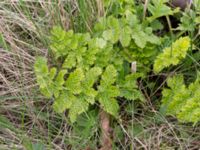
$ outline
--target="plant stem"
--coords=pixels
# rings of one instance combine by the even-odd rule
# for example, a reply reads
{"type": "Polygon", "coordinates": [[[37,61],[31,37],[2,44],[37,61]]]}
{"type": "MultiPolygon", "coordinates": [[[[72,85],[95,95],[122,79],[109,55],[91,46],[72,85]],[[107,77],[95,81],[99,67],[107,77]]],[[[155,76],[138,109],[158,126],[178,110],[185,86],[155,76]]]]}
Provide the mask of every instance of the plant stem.
{"type": "Polygon", "coordinates": [[[102,146],[100,149],[101,150],[112,150],[112,145],[111,134],[110,130],[111,132],[110,123],[110,115],[103,110],[101,108],[100,115],[100,123],[102,134],[101,140],[102,146]]]}

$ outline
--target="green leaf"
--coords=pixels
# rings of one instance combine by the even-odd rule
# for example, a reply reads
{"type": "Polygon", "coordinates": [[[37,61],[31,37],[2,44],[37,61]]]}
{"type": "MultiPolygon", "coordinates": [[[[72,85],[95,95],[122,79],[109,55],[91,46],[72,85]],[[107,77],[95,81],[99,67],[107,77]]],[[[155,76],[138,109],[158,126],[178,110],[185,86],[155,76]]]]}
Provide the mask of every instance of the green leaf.
{"type": "Polygon", "coordinates": [[[57,69],[54,67],[50,69],[49,74],[50,79],[53,80],[57,72],[57,69]]]}
{"type": "MultiPolygon", "coordinates": [[[[79,142],[81,141],[85,143],[86,141],[90,142],[90,138],[94,135],[95,135],[96,130],[98,126],[98,114],[96,110],[92,110],[88,112],[86,113],[88,114],[83,114],[79,116],[78,117],[76,122],[77,123],[73,125],[73,131],[72,131],[75,136],[82,137],[77,141],[79,142]]],[[[86,145],[84,146],[87,146],[87,142],[86,145]]],[[[81,143],[76,143],[79,144],[81,143]]]]}
{"type": "Polygon", "coordinates": [[[67,72],[67,70],[61,70],[56,77],[54,83],[53,82],[54,86],[53,92],[55,97],[57,98],[59,95],[61,90],[62,91],[64,89],[63,85],[65,82],[64,77],[67,72]]]}
{"type": "Polygon", "coordinates": [[[166,2],[168,2],[168,0],[152,0],[152,4],[151,2],[148,6],[148,10],[151,12],[152,16],[147,19],[150,21],[150,22],[157,18],[164,16],[173,15],[173,14],[178,12],[179,10],[178,8],[173,10],[172,11],[170,7],[166,5],[166,2]]]}
{"type": "Polygon", "coordinates": [[[114,32],[112,29],[108,29],[110,30],[106,30],[102,33],[104,34],[102,35],[105,40],[109,41],[113,41],[114,37],[113,31],[114,32]]]}
{"type": "Polygon", "coordinates": [[[152,31],[152,28],[147,28],[146,29],[145,28],[146,32],[144,32],[141,26],[137,25],[133,30],[132,36],[132,40],[133,38],[135,42],[138,47],[142,48],[142,49],[146,47],[147,42],[154,44],[155,44],[159,45],[160,43],[160,39],[156,36],[153,34],[151,33],[153,32],[149,32],[149,30],[150,29],[150,31],[152,31]],[[150,33],[145,33],[148,32],[150,33]]]}
{"type": "Polygon", "coordinates": [[[140,75],[136,73],[132,74],[130,74],[125,77],[125,80],[123,80],[119,83],[120,91],[120,97],[123,97],[127,99],[128,100],[134,100],[138,99],[142,101],[144,100],[144,97],[143,97],[141,92],[138,89],[138,87],[136,83],[137,79],[140,75]]]}
{"type": "Polygon", "coordinates": [[[58,113],[63,113],[66,109],[70,109],[76,98],[74,95],[65,90],[63,90],[58,98],[55,99],[53,106],[54,110],[58,113]]]}
{"type": "Polygon", "coordinates": [[[101,49],[105,47],[107,43],[103,38],[98,38],[97,37],[96,42],[97,47],[101,48],[101,49]]]}
{"type": "Polygon", "coordinates": [[[70,120],[73,124],[76,120],[78,115],[80,115],[82,113],[87,111],[88,109],[89,104],[85,101],[83,97],[77,97],[74,101],[70,108],[69,113],[70,120]]]}
{"type": "Polygon", "coordinates": [[[188,37],[181,37],[173,43],[171,47],[168,47],[163,50],[163,53],[159,54],[155,60],[154,65],[154,72],[157,73],[158,73],[165,68],[170,66],[171,65],[175,65],[179,64],[179,63],[182,59],[186,57],[187,52],[190,46],[190,38],[188,37]]]}
{"type": "Polygon", "coordinates": [[[181,122],[193,122],[195,126],[195,124],[200,121],[200,99],[199,101],[200,93],[200,75],[199,73],[195,82],[190,84],[187,88],[185,84],[184,85],[183,76],[181,75],[177,75],[173,77],[168,79],[167,83],[170,88],[165,88],[162,93],[163,97],[162,100],[161,111],[168,115],[172,115],[177,117],[181,122]]]}
{"type": "Polygon", "coordinates": [[[67,72],[67,70],[63,70],[59,71],[59,72],[55,79],[55,84],[58,86],[62,86],[65,82],[64,77],[67,72]]]}
{"type": "Polygon", "coordinates": [[[91,104],[94,104],[95,102],[95,97],[96,97],[98,93],[95,89],[91,88],[86,88],[88,89],[84,89],[84,93],[85,97],[84,97],[87,102],[91,104]]]}
{"type": "Polygon", "coordinates": [[[101,83],[102,86],[106,87],[112,85],[116,80],[117,72],[114,66],[113,65],[109,65],[106,69],[102,76],[101,83]]]}
{"type": "Polygon", "coordinates": [[[76,63],[76,58],[74,53],[72,53],[68,55],[65,60],[62,66],[62,68],[65,68],[70,69],[74,67],[75,67],[76,63]]]}
{"type": "Polygon", "coordinates": [[[195,24],[196,15],[194,11],[192,10],[191,9],[188,13],[184,12],[186,13],[183,13],[183,15],[180,20],[181,22],[178,27],[177,29],[179,30],[186,31],[191,31],[191,32],[195,30],[196,22],[195,24]]]}
{"type": "Polygon", "coordinates": [[[56,72],[55,68],[52,68],[50,72],[49,71],[47,64],[47,59],[43,57],[37,57],[34,65],[34,70],[36,75],[37,81],[37,82],[39,85],[41,93],[48,98],[52,97],[53,93],[54,86],[53,85],[53,80],[52,80],[54,77],[56,72]]]}
{"type": "Polygon", "coordinates": [[[83,85],[85,86],[86,89],[87,87],[91,88],[94,84],[100,75],[101,75],[102,71],[100,67],[94,67],[92,68],[86,73],[84,83],[83,81],[83,85]]]}
{"type": "Polygon", "coordinates": [[[123,47],[125,47],[129,46],[131,39],[131,28],[128,26],[126,26],[121,30],[120,41],[123,47]]]}
{"type": "Polygon", "coordinates": [[[69,76],[65,83],[66,88],[72,92],[73,94],[77,94],[81,93],[82,89],[81,85],[81,81],[83,81],[85,77],[82,69],[80,68],[77,69],[69,75],[69,76]]]}
{"type": "Polygon", "coordinates": [[[118,116],[119,104],[118,104],[116,99],[112,98],[102,97],[100,99],[99,97],[99,102],[100,102],[104,110],[108,113],[112,115],[117,118],[118,116]]]}
{"type": "Polygon", "coordinates": [[[34,65],[34,70],[36,73],[40,73],[43,74],[48,75],[48,72],[47,59],[43,57],[37,57],[34,65]]]}
{"type": "Polygon", "coordinates": [[[146,34],[141,30],[134,30],[134,34],[133,32],[132,37],[133,38],[137,46],[141,48],[144,48],[146,45],[147,40],[146,39],[146,34]]]}
{"type": "Polygon", "coordinates": [[[105,111],[114,116],[117,117],[119,106],[115,97],[119,96],[120,93],[118,87],[113,85],[114,84],[116,80],[117,72],[114,66],[110,65],[109,65],[104,72],[101,79],[100,84],[98,87],[99,94],[97,96],[100,103],[105,111]]]}
{"type": "Polygon", "coordinates": [[[71,48],[73,50],[77,49],[78,47],[79,37],[76,35],[74,35],[71,40],[71,43],[68,45],[67,46],[71,48]]]}

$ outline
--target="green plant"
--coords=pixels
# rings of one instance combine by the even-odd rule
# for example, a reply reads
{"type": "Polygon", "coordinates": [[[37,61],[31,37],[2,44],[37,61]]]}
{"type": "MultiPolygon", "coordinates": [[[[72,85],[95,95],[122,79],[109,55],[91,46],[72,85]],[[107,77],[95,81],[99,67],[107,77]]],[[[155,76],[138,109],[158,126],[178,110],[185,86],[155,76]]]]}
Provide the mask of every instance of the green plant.
{"type": "Polygon", "coordinates": [[[156,58],[154,64],[154,72],[157,73],[161,71],[165,68],[170,66],[171,65],[175,65],[179,64],[179,63],[182,59],[186,57],[187,51],[189,50],[190,44],[190,38],[188,37],[181,37],[181,38],[177,40],[173,43],[172,43],[171,47],[168,47],[163,50],[163,53],[159,54],[156,58]]]}
{"type": "MultiPolygon", "coordinates": [[[[193,129],[190,123],[181,122],[192,122],[188,118],[195,118],[195,113],[191,113],[191,109],[186,111],[182,110],[181,101],[188,101],[187,107],[198,111],[198,96],[195,85],[192,95],[188,96],[189,86],[195,83],[196,73],[199,69],[200,55],[199,51],[200,43],[200,0],[193,0],[191,7],[184,10],[178,10],[170,5],[170,0],[96,0],[40,1],[15,1],[11,3],[6,0],[1,0],[0,5],[0,103],[0,149],[77,149],[96,149],[103,145],[108,145],[103,143],[103,126],[106,121],[110,123],[106,127],[114,149],[130,149],[135,146],[139,149],[192,149],[197,149],[200,139],[199,132],[200,126],[195,121],[193,129]],[[165,58],[161,63],[163,67],[164,61],[170,63],[158,72],[152,71],[155,60],[160,56],[164,54],[166,49],[170,48],[171,55],[169,59],[174,59],[172,45],[182,37],[190,37],[191,47],[184,53],[184,57],[179,58],[176,66],[165,58]],[[171,103],[169,108],[163,102],[161,110],[167,111],[167,115],[171,115],[178,118],[181,123],[177,123],[177,119],[167,118],[157,111],[160,107],[161,91],[166,89],[174,92],[165,82],[167,77],[176,74],[184,77],[184,83],[179,86],[183,90],[177,91],[167,103],[171,103]],[[92,85],[85,86],[87,73],[95,70],[99,73],[92,85]],[[42,94],[51,101],[45,101],[38,91],[35,80],[32,66],[36,56],[46,56],[36,58],[35,71],[42,94]],[[76,113],[76,122],[71,124],[68,119],[77,105],[78,109],[76,113]],[[112,70],[112,83],[105,85],[103,80],[112,70]],[[118,120],[109,115],[103,119],[102,114],[106,114],[102,108],[117,116],[118,120]],[[143,103],[130,100],[137,99],[144,99],[140,91],[144,94],[146,99],[143,103]],[[49,38],[49,32],[55,25],[63,27],[53,31],[49,38]],[[171,105],[182,111],[176,114],[171,109],[171,105]],[[138,73],[130,73],[131,62],[134,69],[138,73]],[[81,74],[81,80],[76,76],[77,72],[81,74]],[[51,109],[52,105],[55,110],[61,114],[56,113],[51,109]],[[77,99],[69,101],[69,96],[77,99]],[[115,107],[107,107],[113,102],[115,107]],[[188,100],[194,96],[196,100],[188,100]],[[80,106],[75,102],[80,101],[80,106]],[[110,94],[112,90],[115,94],[110,94]],[[172,102],[176,98],[177,102],[172,102]],[[184,92],[188,94],[179,94],[184,92]],[[80,112],[84,109],[84,113],[80,112]]],[[[179,79],[175,78],[178,85],[179,79]]]]}
{"type": "Polygon", "coordinates": [[[66,32],[59,27],[55,27],[52,31],[51,40],[52,38],[51,48],[54,55],[59,66],[48,69],[47,60],[42,57],[37,57],[35,64],[35,72],[37,77],[37,81],[40,86],[41,91],[47,98],[54,97],[55,99],[53,106],[56,112],[61,113],[68,109],[69,109],[69,115],[71,122],[75,122],[78,115],[88,110],[90,104],[93,105],[97,99],[104,110],[117,118],[118,116],[119,105],[117,101],[117,97],[124,97],[130,100],[142,99],[142,95],[138,90],[136,83],[137,75],[131,75],[129,71],[123,73],[123,65],[126,60],[117,53],[113,46],[113,42],[109,42],[110,39],[96,37],[92,38],[88,33],[83,34],[81,33],[73,33],[73,31],[68,31],[66,32]]]}
{"type": "Polygon", "coordinates": [[[67,139],[67,143],[69,143],[73,145],[73,147],[76,147],[76,149],[81,149],[84,147],[96,148],[96,147],[98,140],[96,136],[97,136],[98,132],[98,126],[99,128],[98,121],[98,111],[96,110],[91,110],[86,113],[79,115],[77,119],[75,124],[73,125],[73,129],[71,138],[67,139]]]}
{"type": "Polygon", "coordinates": [[[188,87],[184,84],[183,76],[181,75],[177,75],[173,77],[168,79],[167,84],[169,88],[165,88],[162,93],[163,94],[161,110],[168,115],[172,115],[177,117],[181,122],[190,122],[194,123],[194,126],[199,120],[200,122],[200,99],[199,101],[200,93],[200,75],[199,72],[197,78],[195,82],[190,84],[188,87]]]}
{"type": "MultiPolygon", "coordinates": [[[[158,2],[153,0],[148,9],[149,9],[151,16],[147,17],[147,21],[142,21],[138,19],[138,15],[135,10],[139,9],[137,8],[134,3],[125,1],[116,1],[115,4],[119,6],[120,10],[118,13],[102,18],[95,24],[93,34],[85,33],[74,33],[73,30],[65,31],[59,26],[54,27],[51,32],[51,42],[50,46],[53,56],[55,67],[48,68],[46,59],[40,57],[36,60],[35,67],[35,72],[37,77],[37,81],[40,87],[41,92],[48,98],[52,97],[55,99],[53,106],[56,112],[61,113],[68,109],[71,122],[75,122],[78,115],[79,115],[88,110],[90,105],[94,105],[96,101],[99,102],[102,109],[116,118],[118,118],[119,106],[117,99],[122,96],[125,100],[133,100],[138,99],[143,100],[143,97],[137,86],[136,81],[139,77],[142,77],[148,73],[151,69],[152,61],[154,61],[153,68],[155,73],[159,73],[163,69],[172,65],[177,65],[182,59],[186,57],[188,51],[191,45],[191,39],[187,36],[181,37],[177,40],[169,47],[165,47],[162,53],[159,54],[159,47],[165,39],[155,35],[153,31],[157,29],[150,26],[154,23],[159,17],[171,15],[179,11],[177,9],[173,10],[165,4],[168,1],[162,0],[158,2]],[[134,61],[137,61],[138,65],[138,73],[131,74],[130,68],[127,66],[134,61]],[[136,8],[134,9],[126,9],[124,8],[136,8]]],[[[110,3],[106,2],[106,7],[108,7],[110,3]]],[[[110,9],[116,9],[115,6],[110,9]]]]}
{"type": "Polygon", "coordinates": [[[152,21],[157,18],[164,16],[173,15],[173,14],[178,12],[179,10],[179,8],[177,8],[173,10],[168,6],[165,4],[170,1],[168,0],[152,0],[152,1],[148,7],[148,9],[152,15],[153,16],[151,16],[147,19],[150,21],[152,21]]]}

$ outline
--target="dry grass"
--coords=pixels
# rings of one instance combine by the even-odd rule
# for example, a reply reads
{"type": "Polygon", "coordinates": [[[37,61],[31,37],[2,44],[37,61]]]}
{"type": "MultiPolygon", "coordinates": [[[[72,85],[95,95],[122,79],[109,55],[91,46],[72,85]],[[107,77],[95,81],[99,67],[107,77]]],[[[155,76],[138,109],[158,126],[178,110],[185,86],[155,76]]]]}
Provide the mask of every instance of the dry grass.
{"type": "Polygon", "coordinates": [[[0,126],[3,126],[0,130],[0,149],[28,149],[32,146],[32,142],[35,143],[41,142],[47,149],[67,149],[69,148],[65,141],[67,137],[71,138],[70,132],[71,128],[66,124],[65,117],[54,114],[51,109],[51,105],[52,101],[46,101],[39,93],[34,74],[33,67],[35,56],[41,55],[49,57],[48,50],[48,40],[49,30],[55,25],[61,25],[65,30],[72,28],[77,31],[85,31],[77,25],[85,26],[86,30],[90,30],[94,18],[96,14],[96,10],[95,3],[89,0],[84,2],[88,7],[87,11],[90,11],[90,19],[86,18],[80,15],[84,8],[79,8],[78,2],[76,0],[64,1],[60,0],[56,1],[51,0],[45,1],[27,0],[29,1],[7,0],[0,1],[0,34],[3,36],[6,46],[0,48],[0,117],[0,126]]]}

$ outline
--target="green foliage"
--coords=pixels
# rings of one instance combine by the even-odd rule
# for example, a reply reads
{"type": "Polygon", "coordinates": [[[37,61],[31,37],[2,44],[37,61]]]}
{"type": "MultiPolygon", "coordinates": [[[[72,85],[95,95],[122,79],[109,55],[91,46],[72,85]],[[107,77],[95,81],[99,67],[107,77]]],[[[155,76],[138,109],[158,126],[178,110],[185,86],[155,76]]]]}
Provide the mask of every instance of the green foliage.
{"type": "Polygon", "coordinates": [[[93,88],[93,86],[96,81],[101,73],[101,69],[97,67],[93,67],[95,68],[91,68],[86,74],[81,68],[78,68],[69,74],[69,76],[66,80],[64,84],[63,90],[59,96],[59,97],[55,99],[54,106],[54,110],[59,113],[61,113],[67,109],[69,109],[69,115],[71,122],[74,122],[79,114],[80,114],[87,111],[89,104],[94,104],[96,95],[97,95],[97,91],[93,88]]]}
{"type": "Polygon", "coordinates": [[[188,11],[190,12],[184,12],[183,15],[180,20],[181,22],[179,25],[178,29],[184,31],[193,31],[195,30],[195,26],[198,24],[195,22],[196,18],[196,13],[192,10],[188,11]]]}
{"type": "MultiPolygon", "coordinates": [[[[119,18],[117,18],[113,16],[109,16],[106,18],[101,18],[99,22],[95,25],[94,30],[95,36],[101,36],[107,41],[107,45],[111,44],[112,42],[112,47],[107,48],[106,52],[104,52],[105,55],[108,54],[107,56],[104,56],[104,61],[109,60],[110,58],[111,53],[113,54],[117,52],[118,57],[120,54],[121,64],[123,59],[129,62],[137,61],[138,65],[139,71],[146,72],[150,70],[148,68],[151,63],[158,52],[156,49],[161,43],[161,41],[159,37],[153,34],[153,28],[148,24],[144,23],[139,20],[137,15],[133,12],[129,10],[126,10],[123,15],[119,18]],[[110,51],[111,48],[111,50],[116,49],[115,51],[110,51]]],[[[116,59],[112,59],[115,60],[114,64],[116,61],[116,59]]]]}
{"type": "Polygon", "coordinates": [[[37,81],[40,87],[40,91],[48,98],[52,97],[53,95],[58,98],[59,92],[63,90],[63,85],[65,81],[64,80],[64,76],[67,72],[67,70],[60,70],[57,74],[57,69],[54,67],[53,67],[49,70],[47,65],[47,61],[46,59],[42,57],[38,57],[36,60],[34,67],[35,72],[37,79],[37,81]]]}
{"type": "Polygon", "coordinates": [[[38,57],[36,60],[34,67],[35,72],[37,79],[37,83],[39,84],[41,92],[47,97],[50,98],[52,96],[53,92],[53,79],[56,73],[56,69],[54,68],[53,68],[49,71],[47,64],[47,60],[46,59],[42,57],[38,57]]]}
{"type": "Polygon", "coordinates": [[[129,11],[126,11],[125,16],[121,18],[114,18],[113,16],[109,16],[107,19],[103,18],[100,22],[96,24],[95,29],[96,32],[102,32],[104,39],[110,41],[113,43],[115,43],[119,40],[123,47],[127,47],[131,44],[131,38],[139,48],[145,48],[145,47],[148,42],[154,44],[160,44],[160,42],[159,38],[152,33],[152,28],[150,27],[143,27],[136,15],[129,11]]]}
{"type": "MultiPolygon", "coordinates": [[[[50,44],[50,48],[54,58],[54,67],[49,69],[46,58],[38,57],[36,60],[34,69],[41,92],[45,97],[54,99],[53,107],[56,112],[61,113],[67,110],[71,122],[75,122],[80,114],[88,111],[91,105],[95,105],[99,103],[102,109],[117,119],[120,107],[118,99],[131,100],[137,100],[144,101],[144,97],[138,88],[137,79],[142,78],[146,75],[151,72],[152,65],[155,73],[160,73],[163,69],[174,65],[178,65],[186,56],[191,44],[191,38],[188,36],[181,37],[177,35],[179,39],[172,43],[171,46],[167,47],[166,40],[168,36],[161,38],[154,32],[166,28],[162,24],[159,18],[165,16],[173,15],[179,11],[179,9],[172,9],[166,4],[169,0],[154,0],[149,3],[147,10],[149,12],[144,20],[141,20],[141,12],[143,11],[141,5],[136,5],[134,1],[124,0],[118,0],[110,1],[104,0],[108,15],[99,19],[95,25],[92,33],[74,33],[74,30],[64,31],[60,26],[56,26],[51,30],[50,44]],[[133,62],[137,62],[137,73],[131,73],[129,64],[133,62]],[[159,52],[162,47],[163,51],[159,52]]],[[[163,90],[163,103],[162,108],[168,113],[176,116],[183,121],[188,121],[186,111],[191,112],[194,116],[191,121],[197,123],[198,112],[192,112],[189,110],[198,106],[190,101],[197,101],[198,95],[194,96],[192,100],[187,99],[191,99],[190,86],[188,88],[184,85],[182,77],[178,76],[168,80],[168,86],[172,89],[167,89],[163,90]]],[[[198,22],[197,13],[191,12],[185,12],[181,19],[178,29],[184,32],[189,31],[193,33],[198,22]]]]}
{"type": "Polygon", "coordinates": [[[136,16],[130,13],[127,13],[127,19],[128,23],[133,29],[132,34],[132,38],[135,42],[135,43],[138,47],[143,49],[144,48],[145,48],[147,43],[156,44],[160,45],[160,41],[159,38],[152,33],[152,28],[150,27],[143,27],[139,21],[136,16]]]}
{"type": "Polygon", "coordinates": [[[98,130],[98,111],[94,110],[91,110],[84,114],[79,115],[76,122],[73,126],[72,137],[67,139],[67,143],[69,139],[69,141],[70,145],[71,143],[73,147],[76,147],[76,149],[82,149],[84,147],[96,148],[95,137],[95,135],[98,130]]]}
{"type": "Polygon", "coordinates": [[[187,52],[190,46],[190,38],[188,37],[181,37],[173,43],[172,43],[171,47],[168,47],[163,50],[163,53],[159,54],[155,60],[154,65],[154,72],[157,73],[158,73],[165,68],[170,66],[171,65],[175,65],[179,64],[179,63],[182,59],[186,57],[187,52]]]}
{"type": "Polygon", "coordinates": [[[152,0],[152,3],[148,6],[148,10],[151,12],[152,16],[148,18],[151,22],[152,21],[157,18],[164,16],[173,15],[173,14],[178,12],[179,10],[178,8],[174,10],[172,10],[168,5],[167,7],[166,2],[170,1],[168,0],[152,0]]]}
{"type": "MultiPolygon", "coordinates": [[[[52,1],[19,1],[14,3],[4,2],[0,4],[1,9],[0,58],[0,91],[1,107],[0,124],[0,143],[2,149],[45,149],[101,149],[101,123],[99,113],[106,110],[110,115],[110,124],[113,149],[129,149],[133,147],[148,147],[152,149],[186,149],[196,147],[200,137],[198,131],[199,117],[199,78],[194,82],[194,71],[199,70],[200,54],[200,0],[193,0],[191,7],[181,11],[173,7],[165,0],[73,0],[63,1],[52,1]],[[187,51],[186,57],[179,59],[177,66],[173,67],[173,62],[168,66],[162,66],[163,62],[173,59],[174,53],[171,43],[182,37],[190,37],[192,51],[187,51]],[[171,57],[164,59],[159,65],[164,69],[155,75],[152,69],[156,58],[163,54],[166,47],[170,48],[171,57]],[[174,119],[167,120],[157,111],[160,107],[161,93],[162,89],[163,97],[161,110],[168,115],[176,116],[180,122],[191,122],[197,125],[194,130],[187,124],[180,124],[174,119]],[[41,57],[36,58],[34,70],[36,77],[32,79],[32,70],[30,66],[35,56],[46,53],[47,58],[41,57]],[[136,63],[136,73],[131,73],[131,63],[136,63]],[[164,79],[172,74],[179,74],[168,80],[168,86],[164,79]],[[49,29],[53,27],[50,38],[47,37],[49,29]],[[166,130],[165,126],[169,122],[171,130],[166,130]],[[39,89],[46,98],[42,97],[38,92],[39,89]],[[33,83],[36,78],[38,87],[33,83]],[[148,2],[147,9],[144,2],[148,2]],[[50,99],[50,101],[43,101],[43,99],[50,99]],[[134,139],[139,142],[130,142],[134,139]],[[55,112],[50,109],[50,104],[55,112]],[[64,31],[63,27],[69,31],[64,31]],[[2,118],[7,115],[7,119],[2,118]],[[28,133],[29,138],[24,133],[28,133]],[[48,53],[45,51],[49,48],[48,53]],[[33,126],[29,123],[33,122],[33,126]]],[[[178,55],[183,54],[181,49],[178,55]]]]}
{"type": "Polygon", "coordinates": [[[125,81],[121,82],[117,82],[120,78],[119,73],[123,69],[123,65],[127,60],[122,57],[117,46],[119,42],[124,47],[128,47],[131,42],[131,36],[134,32],[132,31],[125,18],[123,19],[118,19],[111,16],[96,25],[100,32],[92,37],[87,33],[74,33],[71,30],[66,32],[59,27],[54,27],[52,31],[51,42],[50,48],[54,54],[57,61],[61,59],[64,60],[60,68],[51,68],[49,72],[47,64],[47,59],[39,57],[36,61],[35,66],[35,70],[37,78],[37,81],[43,94],[49,98],[54,96],[55,99],[53,107],[56,112],[61,113],[68,109],[71,122],[76,121],[77,116],[87,111],[90,105],[94,105],[97,99],[104,110],[117,118],[118,116],[119,105],[117,101],[117,97],[123,97],[129,99],[127,100],[143,99],[136,85],[136,79],[128,75],[129,73],[124,74],[125,81]],[[123,32],[120,32],[122,24],[126,26],[123,30],[123,32]],[[103,21],[106,21],[106,30],[104,27],[103,21]]]}
{"type": "Polygon", "coordinates": [[[161,110],[167,114],[167,115],[171,115],[175,116],[182,122],[193,122],[195,125],[199,120],[200,122],[200,99],[199,101],[200,93],[200,75],[198,72],[198,76],[195,82],[190,84],[187,88],[185,84],[184,83],[183,77],[182,75],[178,75],[168,79],[167,83],[169,87],[170,88],[165,88],[162,93],[163,94],[161,110]]]}
{"type": "Polygon", "coordinates": [[[138,88],[137,86],[136,79],[142,75],[139,74],[129,74],[131,75],[127,75],[124,80],[121,80],[119,84],[120,90],[120,97],[123,97],[127,99],[128,100],[134,100],[138,99],[140,100],[144,100],[144,98],[140,91],[136,88],[138,88]]]}
{"type": "Polygon", "coordinates": [[[103,0],[105,8],[108,12],[109,16],[111,14],[115,16],[122,15],[124,15],[127,10],[132,11],[130,12],[135,12],[135,3],[137,2],[130,0],[103,0]]]}
{"type": "Polygon", "coordinates": [[[109,65],[106,69],[104,73],[103,73],[101,78],[100,85],[98,87],[99,94],[98,95],[98,99],[100,103],[103,107],[104,110],[109,113],[116,117],[118,112],[119,106],[117,102],[116,97],[119,96],[119,91],[118,87],[113,85],[114,84],[116,80],[117,72],[113,65],[109,65]]]}

